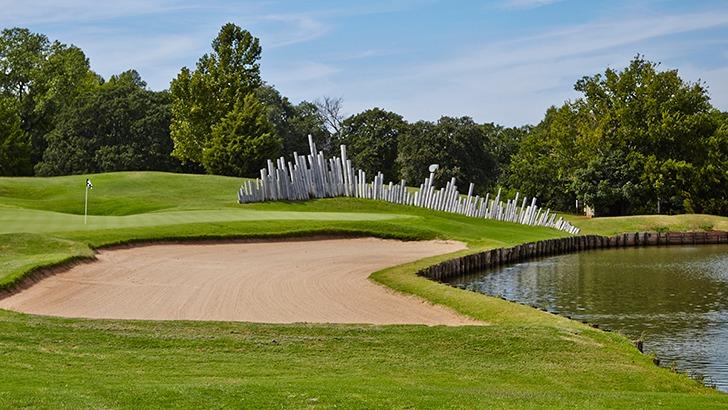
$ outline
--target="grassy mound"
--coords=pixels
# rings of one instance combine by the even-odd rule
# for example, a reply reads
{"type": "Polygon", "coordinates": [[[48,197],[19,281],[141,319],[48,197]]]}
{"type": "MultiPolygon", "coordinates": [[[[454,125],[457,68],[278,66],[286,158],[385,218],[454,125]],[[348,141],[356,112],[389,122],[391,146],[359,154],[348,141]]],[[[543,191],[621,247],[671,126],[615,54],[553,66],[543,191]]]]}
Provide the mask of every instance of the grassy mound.
{"type": "Polygon", "coordinates": [[[669,232],[708,231],[713,230],[728,231],[728,218],[719,216],[694,214],[686,214],[684,215],[647,215],[616,217],[589,218],[573,216],[566,216],[569,220],[581,229],[581,234],[589,234],[612,235],[625,232],[669,232]]]}
{"type": "Polygon", "coordinates": [[[120,172],[90,175],[78,175],[44,178],[16,178],[0,177],[0,204],[11,206],[80,215],[84,213],[84,191],[86,178],[91,178],[95,188],[91,191],[89,215],[128,215],[145,213],[162,210],[183,209],[214,209],[222,207],[234,207],[236,203],[235,195],[241,183],[241,179],[218,176],[175,174],[157,172],[120,172]]]}
{"type": "MultiPolygon", "coordinates": [[[[238,323],[81,320],[40,317],[0,311],[0,352],[4,385],[0,392],[0,407],[121,407],[160,406],[213,407],[444,407],[679,407],[706,408],[728,406],[728,398],[684,376],[653,366],[650,357],[640,354],[625,338],[519,305],[435,283],[413,275],[417,269],[445,256],[375,272],[371,278],[398,291],[414,294],[491,324],[477,327],[266,325],[238,323]]],[[[566,235],[556,230],[478,219],[367,200],[344,199],[236,205],[235,193],[241,180],[222,177],[152,173],[116,173],[91,176],[96,189],[90,194],[90,223],[82,225],[84,176],[49,178],[0,178],[0,287],[11,285],[36,267],[91,255],[94,247],[136,241],[312,235],[368,235],[409,240],[443,238],[466,241],[471,251],[566,235]]],[[[601,222],[596,219],[576,222],[586,231],[636,230],[637,221],[601,222]]]]}

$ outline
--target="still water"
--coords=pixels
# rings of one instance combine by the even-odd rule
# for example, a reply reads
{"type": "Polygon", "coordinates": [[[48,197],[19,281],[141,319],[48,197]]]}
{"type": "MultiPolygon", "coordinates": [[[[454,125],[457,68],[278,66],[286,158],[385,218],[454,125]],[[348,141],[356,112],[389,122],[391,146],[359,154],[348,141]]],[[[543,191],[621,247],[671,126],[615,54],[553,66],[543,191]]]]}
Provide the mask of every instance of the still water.
{"type": "Polygon", "coordinates": [[[452,285],[541,307],[581,320],[618,330],[634,340],[643,336],[645,352],[654,352],[663,364],[705,377],[707,383],[716,385],[719,390],[728,391],[728,245],[700,245],[699,246],[630,248],[598,250],[544,258],[449,280],[452,285]]]}

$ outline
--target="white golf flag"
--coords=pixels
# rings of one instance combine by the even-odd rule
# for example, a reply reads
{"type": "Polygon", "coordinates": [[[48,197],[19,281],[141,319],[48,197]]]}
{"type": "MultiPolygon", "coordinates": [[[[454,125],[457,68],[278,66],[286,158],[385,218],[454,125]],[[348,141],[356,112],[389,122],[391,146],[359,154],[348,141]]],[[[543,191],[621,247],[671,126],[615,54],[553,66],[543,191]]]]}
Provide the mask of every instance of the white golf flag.
{"type": "Polygon", "coordinates": [[[93,189],[93,185],[90,180],[87,177],[86,182],[85,194],[84,207],[84,224],[88,223],[87,222],[88,201],[88,191],[93,189]]]}

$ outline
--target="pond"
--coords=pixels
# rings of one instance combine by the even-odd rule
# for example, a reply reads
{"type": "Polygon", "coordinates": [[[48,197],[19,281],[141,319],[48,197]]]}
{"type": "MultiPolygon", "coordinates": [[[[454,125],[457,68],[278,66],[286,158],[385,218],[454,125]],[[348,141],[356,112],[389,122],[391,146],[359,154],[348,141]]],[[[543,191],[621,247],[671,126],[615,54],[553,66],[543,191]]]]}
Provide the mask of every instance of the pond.
{"type": "Polygon", "coordinates": [[[679,369],[704,378],[707,384],[713,384],[722,391],[728,391],[728,245],[697,245],[664,247],[624,248],[588,251],[539,259],[450,279],[448,284],[537,306],[583,321],[620,331],[632,339],[644,338],[644,352],[654,352],[665,366],[675,366],[679,369]]]}

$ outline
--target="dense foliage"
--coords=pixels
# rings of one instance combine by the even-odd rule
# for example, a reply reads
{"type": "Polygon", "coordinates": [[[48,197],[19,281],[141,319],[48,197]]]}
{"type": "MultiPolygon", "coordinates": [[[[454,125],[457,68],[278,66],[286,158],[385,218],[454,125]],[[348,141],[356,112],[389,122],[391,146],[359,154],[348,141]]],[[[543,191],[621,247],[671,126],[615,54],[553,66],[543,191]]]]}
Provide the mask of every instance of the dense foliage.
{"type": "Polygon", "coordinates": [[[248,176],[263,166],[268,158],[278,156],[282,147],[278,137],[254,94],[261,84],[259,63],[261,48],[258,39],[236,25],[229,23],[224,25],[212,43],[212,53],[201,56],[194,72],[185,67],[171,83],[172,109],[171,136],[174,142],[173,155],[182,161],[200,164],[210,173],[222,173],[227,175],[248,176]],[[260,131],[259,134],[240,134],[260,131]],[[250,148],[244,144],[253,144],[250,148]]]}
{"type": "Polygon", "coordinates": [[[0,95],[14,102],[14,110],[18,113],[27,141],[31,148],[26,157],[16,159],[22,166],[11,173],[27,175],[32,174],[32,165],[39,161],[46,146],[45,135],[54,128],[56,119],[62,110],[70,104],[82,93],[95,87],[100,79],[89,69],[89,64],[83,52],[76,47],[66,45],[56,41],[51,43],[47,37],[41,34],[31,33],[28,29],[15,28],[3,30],[0,34],[0,95]]]}
{"type": "Polygon", "coordinates": [[[129,71],[113,77],[107,82],[99,86],[98,90],[76,99],[59,117],[55,128],[45,136],[47,144],[42,161],[36,165],[36,174],[41,175],[59,175],[80,173],[131,170],[175,169],[175,162],[171,156],[172,146],[169,136],[170,111],[168,92],[147,91],[146,85],[135,71],[129,71]]]}
{"type": "Polygon", "coordinates": [[[555,209],[576,211],[577,206],[591,205],[598,215],[700,212],[728,215],[728,115],[711,106],[705,84],[682,81],[676,70],[660,71],[659,66],[637,55],[626,68],[584,77],[574,84],[581,98],[548,109],[539,125],[507,128],[491,123],[477,123],[469,117],[443,117],[438,120],[409,123],[398,114],[374,107],[345,117],[342,98],[327,97],[295,104],[261,78],[259,63],[262,51],[259,40],[246,30],[228,22],[212,42],[211,51],[199,58],[194,71],[184,66],[165,92],[152,92],[133,69],[106,81],[91,70],[83,51],[22,28],[4,29],[0,38],[0,175],[52,175],[121,170],[165,170],[256,177],[268,158],[309,153],[308,135],[328,154],[338,155],[339,144],[347,144],[350,159],[370,177],[381,171],[387,179],[417,185],[428,175],[428,166],[437,162],[436,183],[441,186],[453,178],[462,191],[473,181],[478,192],[504,187],[507,196],[518,190],[555,209]]]}
{"type": "Polygon", "coordinates": [[[407,134],[407,124],[401,116],[392,112],[388,112],[378,108],[374,108],[352,116],[343,121],[339,143],[347,145],[348,155],[357,166],[366,172],[370,177],[382,172],[386,181],[395,181],[400,174],[397,168],[398,142],[403,135],[407,134]]]}
{"type": "Polygon", "coordinates": [[[274,127],[283,144],[282,148],[283,154],[288,156],[294,153],[305,154],[309,153],[308,135],[311,135],[317,146],[322,148],[330,146],[332,136],[326,127],[318,109],[314,103],[306,101],[294,105],[276,89],[269,85],[263,85],[256,90],[256,97],[265,105],[268,119],[274,127]]]}
{"type": "Polygon", "coordinates": [[[412,125],[407,133],[402,136],[397,160],[403,178],[409,181],[421,181],[428,175],[428,168],[430,164],[439,164],[435,177],[437,183],[441,186],[454,177],[458,186],[465,187],[471,182],[480,190],[489,189],[495,181],[493,177],[495,162],[492,155],[486,147],[486,134],[484,128],[476,123],[470,117],[455,118],[449,117],[443,117],[436,123],[420,121],[412,125]]]}
{"type": "Polygon", "coordinates": [[[28,136],[22,128],[22,124],[20,116],[14,104],[7,98],[0,98],[0,175],[8,175],[12,176],[21,175],[29,175],[32,171],[32,164],[30,161],[30,156],[31,148],[28,136]]]}
{"type": "Polygon", "coordinates": [[[280,153],[281,144],[280,138],[276,135],[274,126],[268,121],[266,109],[253,93],[246,95],[243,101],[238,101],[230,112],[220,121],[213,126],[210,140],[203,151],[202,162],[205,167],[210,173],[235,176],[253,175],[261,169],[267,159],[274,158],[280,153]]]}
{"type": "Polygon", "coordinates": [[[620,215],[638,213],[674,213],[685,212],[728,213],[728,159],[725,115],[718,112],[710,105],[707,92],[702,84],[684,82],[675,70],[659,71],[658,66],[638,56],[622,71],[607,69],[605,73],[583,78],[576,83],[575,89],[583,94],[581,98],[549,109],[543,121],[525,138],[513,160],[510,177],[511,184],[559,209],[573,209],[577,200],[595,207],[597,213],[603,215],[620,215]]]}
{"type": "Polygon", "coordinates": [[[132,70],[113,77],[107,82],[90,70],[89,62],[84,53],[77,47],[49,41],[48,37],[20,28],[2,30],[0,41],[0,175],[57,175],[75,173],[126,170],[178,170],[177,161],[170,157],[172,146],[169,136],[170,109],[168,92],[150,92],[137,73],[132,70]]]}

